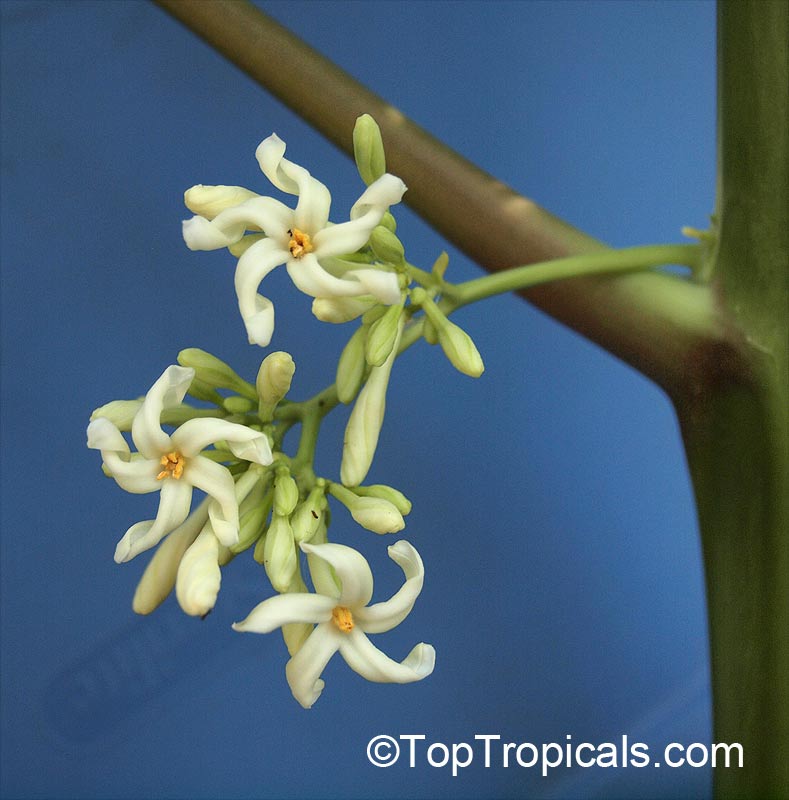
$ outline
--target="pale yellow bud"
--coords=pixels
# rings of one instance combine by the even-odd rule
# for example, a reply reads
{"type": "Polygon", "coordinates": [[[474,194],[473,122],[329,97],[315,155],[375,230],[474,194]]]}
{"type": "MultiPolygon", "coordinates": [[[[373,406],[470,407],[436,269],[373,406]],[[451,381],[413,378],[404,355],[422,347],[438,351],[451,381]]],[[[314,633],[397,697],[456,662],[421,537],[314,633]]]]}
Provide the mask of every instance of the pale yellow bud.
{"type": "Polygon", "coordinates": [[[188,348],[181,351],[178,355],[178,363],[183,366],[194,368],[196,379],[213,388],[220,387],[230,389],[243,396],[255,401],[257,400],[257,395],[253,386],[242,378],[226,363],[209,353],[199,348],[188,348]]]}
{"type": "Polygon", "coordinates": [[[378,225],[373,230],[369,242],[371,249],[378,260],[386,264],[398,265],[403,263],[404,259],[404,247],[402,243],[394,233],[382,225],[378,225]]]}
{"type": "Polygon", "coordinates": [[[268,355],[262,362],[258,372],[256,383],[257,395],[259,399],[259,414],[264,421],[271,419],[275,407],[287,394],[290,389],[296,367],[292,357],[287,352],[278,351],[268,355]]]}
{"type": "Polygon", "coordinates": [[[379,302],[375,298],[365,299],[351,297],[335,297],[331,298],[314,298],[312,305],[312,314],[321,321],[334,324],[341,324],[357,318],[379,302]]]}
{"type": "Polygon", "coordinates": [[[288,516],[294,511],[299,498],[299,491],[296,482],[292,476],[285,468],[278,470],[275,477],[274,494],[274,513],[283,516],[288,516]]]}
{"type": "Polygon", "coordinates": [[[412,504],[404,494],[396,489],[387,485],[371,485],[367,486],[358,486],[353,489],[357,495],[365,497],[377,497],[388,501],[393,504],[402,515],[408,515],[412,508],[412,504]]]}
{"type": "Polygon", "coordinates": [[[112,401],[94,410],[90,417],[90,421],[100,418],[108,419],[111,422],[121,431],[130,431],[134,417],[139,409],[142,405],[142,399],[138,400],[120,400],[112,401]]]}
{"type": "Polygon", "coordinates": [[[255,193],[242,187],[236,186],[212,185],[195,185],[184,192],[184,200],[186,207],[195,214],[211,220],[225,209],[237,206],[251,198],[260,196],[255,193]]]}
{"type": "Polygon", "coordinates": [[[390,355],[381,366],[372,368],[367,381],[358,396],[345,431],[343,453],[341,467],[341,481],[347,486],[354,486],[360,484],[366,476],[372,463],[385,413],[386,392],[392,368],[396,355],[404,323],[404,317],[400,316],[397,335],[390,355]]]}
{"type": "Polygon", "coordinates": [[[134,594],[132,606],[136,614],[146,615],[152,613],[167,597],[174,587],[180,563],[185,552],[193,543],[208,519],[209,498],[205,498],[180,526],[167,536],[157,549],[146,568],[134,594]]]}
{"type": "Polygon", "coordinates": [[[401,514],[394,504],[385,499],[375,497],[359,496],[346,488],[333,483],[330,489],[331,494],[347,507],[355,521],[364,528],[380,534],[398,532],[406,526],[401,514]]]}
{"type": "Polygon", "coordinates": [[[185,553],[178,568],[176,583],[176,596],[183,611],[189,615],[204,617],[215,605],[221,582],[221,571],[219,565],[219,543],[209,522],[185,553]]]}
{"type": "Polygon", "coordinates": [[[296,571],[298,563],[295,547],[293,532],[287,517],[274,515],[266,535],[263,550],[263,559],[266,572],[274,589],[279,592],[286,592],[296,571]]]}
{"type": "Polygon", "coordinates": [[[336,374],[335,382],[338,398],[344,405],[352,402],[362,384],[366,365],[365,354],[365,345],[367,330],[366,326],[360,326],[354,333],[346,344],[339,359],[336,374]]]}

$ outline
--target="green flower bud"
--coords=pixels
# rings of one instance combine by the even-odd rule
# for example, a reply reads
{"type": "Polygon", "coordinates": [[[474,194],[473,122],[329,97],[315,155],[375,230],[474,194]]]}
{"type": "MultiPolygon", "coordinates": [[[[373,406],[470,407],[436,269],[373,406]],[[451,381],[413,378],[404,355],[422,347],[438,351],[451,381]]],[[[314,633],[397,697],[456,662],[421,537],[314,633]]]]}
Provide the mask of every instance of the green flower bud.
{"type": "Polygon", "coordinates": [[[397,225],[395,217],[388,211],[386,211],[383,216],[381,220],[380,225],[384,227],[393,233],[397,232],[396,231],[397,225]]]}
{"type": "Polygon", "coordinates": [[[336,377],[336,387],[338,398],[344,405],[352,402],[362,384],[366,365],[365,356],[365,343],[367,330],[365,326],[360,326],[345,345],[338,362],[336,377]]]}
{"type": "Polygon", "coordinates": [[[192,397],[198,400],[212,403],[223,408],[224,399],[216,390],[203,381],[200,380],[196,377],[190,385],[187,393],[192,397]]]}
{"type": "Polygon", "coordinates": [[[401,314],[398,327],[398,333],[390,355],[381,366],[372,368],[369,376],[356,401],[345,431],[343,452],[341,466],[341,481],[347,486],[354,486],[360,484],[366,476],[372,463],[385,413],[386,392],[404,323],[404,318],[401,314]]]}
{"type": "Polygon", "coordinates": [[[479,377],[484,370],[484,365],[481,357],[470,336],[458,326],[448,320],[441,310],[423,291],[416,290],[411,294],[414,302],[420,304],[424,310],[427,318],[436,330],[440,344],[446,356],[457,370],[471,377],[479,377]]]}
{"type": "Polygon", "coordinates": [[[299,499],[299,491],[295,480],[286,468],[279,468],[276,473],[274,489],[274,511],[275,515],[289,516],[294,510],[299,499]]]}
{"type": "Polygon", "coordinates": [[[314,298],[312,305],[312,314],[321,321],[336,324],[341,324],[356,319],[379,302],[373,298],[368,299],[349,297],[334,297],[330,298],[314,298]]]}
{"type": "Polygon", "coordinates": [[[403,493],[392,487],[385,485],[371,485],[367,486],[356,486],[353,491],[358,495],[364,497],[373,497],[386,500],[393,504],[402,515],[408,515],[412,508],[412,504],[403,493]]]}
{"type": "Polygon", "coordinates": [[[325,498],[325,486],[316,486],[311,491],[306,499],[298,505],[291,517],[291,525],[296,543],[311,542],[320,524],[326,503],[325,498]]]}
{"type": "Polygon", "coordinates": [[[399,320],[403,310],[403,304],[389,306],[383,316],[371,325],[367,335],[365,349],[365,358],[368,364],[377,367],[382,365],[391,353],[398,335],[399,325],[399,320]]]}
{"type": "Polygon", "coordinates": [[[439,340],[437,331],[431,320],[426,315],[423,320],[422,335],[426,342],[431,345],[436,345],[439,340]]]}
{"type": "Polygon", "coordinates": [[[230,414],[245,414],[252,410],[255,406],[253,402],[247,398],[236,395],[234,395],[224,398],[223,406],[230,414]]]}
{"type": "Polygon", "coordinates": [[[362,179],[368,186],[383,175],[386,171],[386,166],[384,148],[379,126],[370,115],[365,114],[357,118],[353,133],[354,154],[358,170],[362,179]]]}
{"type": "Polygon", "coordinates": [[[386,264],[401,265],[404,260],[404,247],[402,243],[395,234],[382,225],[378,225],[372,231],[369,242],[371,249],[378,260],[386,264]]]}
{"type": "Polygon", "coordinates": [[[401,514],[394,504],[385,499],[374,497],[359,496],[342,486],[333,483],[330,489],[331,494],[347,507],[355,521],[364,528],[380,534],[398,532],[406,526],[401,514]]]}
{"type": "Polygon", "coordinates": [[[259,540],[265,529],[266,520],[272,509],[274,493],[272,489],[261,496],[257,502],[243,505],[240,509],[239,541],[229,549],[235,554],[241,553],[259,540]]]}
{"type": "Polygon", "coordinates": [[[263,551],[263,563],[270,581],[274,589],[279,592],[286,592],[297,569],[298,563],[295,546],[293,532],[287,517],[275,514],[270,525],[265,537],[263,551]]]}
{"type": "Polygon", "coordinates": [[[258,372],[256,383],[257,396],[259,400],[259,416],[265,421],[272,419],[274,408],[284,398],[290,389],[296,366],[289,353],[278,351],[268,355],[262,362],[258,372]]]}
{"type": "Polygon", "coordinates": [[[90,417],[90,421],[100,418],[105,418],[109,420],[121,431],[130,431],[134,417],[139,409],[142,405],[142,399],[136,400],[120,400],[112,401],[94,410],[90,417]]]}
{"type": "Polygon", "coordinates": [[[178,355],[178,363],[183,366],[193,368],[196,374],[196,378],[214,388],[226,388],[257,402],[257,394],[253,386],[242,378],[224,362],[209,353],[198,348],[188,348],[181,351],[178,355]]]}
{"type": "Polygon", "coordinates": [[[188,209],[195,214],[210,220],[217,216],[223,210],[237,206],[249,199],[260,196],[249,190],[239,186],[209,185],[195,185],[184,192],[184,202],[188,209]]]}

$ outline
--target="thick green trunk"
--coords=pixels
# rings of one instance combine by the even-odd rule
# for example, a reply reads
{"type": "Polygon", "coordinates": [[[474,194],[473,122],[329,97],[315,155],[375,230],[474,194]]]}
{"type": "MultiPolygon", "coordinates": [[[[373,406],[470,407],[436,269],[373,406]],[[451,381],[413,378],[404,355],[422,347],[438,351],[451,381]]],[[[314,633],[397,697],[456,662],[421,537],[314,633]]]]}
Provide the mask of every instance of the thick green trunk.
{"type": "Polygon", "coordinates": [[[715,769],[716,796],[730,798],[789,797],[789,445],[788,433],[789,385],[787,374],[787,276],[789,272],[789,157],[787,131],[789,116],[789,5],[783,0],[730,0],[719,7],[719,175],[716,220],[718,243],[710,264],[720,314],[730,328],[724,344],[698,348],[695,378],[677,401],[698,507],[706,574],[711,647],[715,742],[742,743],[745,768],[715,769]]]}

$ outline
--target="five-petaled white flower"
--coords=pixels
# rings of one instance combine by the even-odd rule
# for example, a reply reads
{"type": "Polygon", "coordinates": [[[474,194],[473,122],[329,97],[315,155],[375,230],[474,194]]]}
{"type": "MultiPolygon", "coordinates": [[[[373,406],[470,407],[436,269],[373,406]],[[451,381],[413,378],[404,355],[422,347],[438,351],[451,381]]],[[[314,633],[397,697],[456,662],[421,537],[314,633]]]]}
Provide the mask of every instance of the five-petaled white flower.
{"type": "Polygon", "coordinates": [[[223,440],[237,458],[265,465],[273,461],[270,446],[265,435],[242,425],[218,419],[204,418],[187,420],[169,436],[161,427],[160,420],[163,409],[180,405],[195,374],[193,369],[173,365],[168,367],[148,392],[132,423],[132,439],[139,452],[133,454],[119,429],[107,418],[96,418],[87,427],[88,447],[100,450],[104,463],[114,479],[125,490],[134,493],[161,492],[159,509],[155,520],[147,520],[134,524],[118,542],[114,561],[121,563],[156,545],[162,538],[180,525],[189,514],[193,487],[203,490],[213,499],[208,508],[215,535],[223,545],[230,546],[238,541],[239,516],[232,475],[227,468],[198,454],[210,444],[223,440]]]}
{"type": "Polygon", "coordinates": [[[372,595],[373,579],[368,563],[358,552],[347,546],[332,543],[315,545],[301,544],[301,549],[320,560],[316,564],[311,558],[311,573],[317,594],[289,593],[267,599],[254,608],[245,620],[232,626],[235,630],[267,633],[289,623],[308,623],[316,625],[302,646],[287,663],[286,676],[294,697],[304,708],[310,708],[321,694],[324,683],[319,677],[332,655],[338,651],[352,669],[370,681],[404,683],[418,681],[430,675],[434,669],[435,651],[431,644],[417,644],[402,663],[395,662],[375,647],[365,634],[385,632],[397,626],[410,612],[423,586],[424,568],[418,552],[404,539],[388,548],[389,556],[402,568],[406,578],[404,585],[387,601],[367,606],[372,595]],[[339,582],[339,587],[328,567],[332,567],[339,582]]]}
{"type": "Polygon", "coordinates": [[[266,346],[271,338],[274,326],[274,310],[271,301],[256,292],[260,282],[274,268],[284,263],[293,282],[299,290],[315,298],[371,296],[388,305],[400,302],[401,294],[397,274],[373,267],[348,270],[338,276],[329,271],[329,259],[354,252],[366,244],[388,207],[399,202],[406,188],[399,178],[386,173],[368,187],[351,209],[349,221],[334,225],[329,223],[331,196],[328,189],[305,169],[284,158],[286,144],[273,133],[257,147],[256,156],[262,171],[273,185],[285,192],[299,197],[294,210],[274,198],[258,196],[242,187],[193,187],[184,195],[189,209],[204,214],[183,222],[183,238],[191,250],[212,250],[237,244],[247,231],[262,231],[265,236],[250,246],[240,255],[235,274],[235,284],[240,311],[251,343],[266,346]]]}

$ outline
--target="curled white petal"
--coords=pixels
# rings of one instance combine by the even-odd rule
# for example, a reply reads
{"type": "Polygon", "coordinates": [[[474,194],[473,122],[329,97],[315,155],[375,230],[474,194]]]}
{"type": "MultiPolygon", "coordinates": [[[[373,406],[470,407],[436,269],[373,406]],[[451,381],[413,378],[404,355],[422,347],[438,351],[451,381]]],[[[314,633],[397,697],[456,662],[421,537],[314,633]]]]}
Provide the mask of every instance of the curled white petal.
{"type": "Polygon", "coordinates": [[[124,461],[117,452],[109,451],[102,451],[104,462],[111,475],[118,485],[126,491],[135,494],[150,493],[162,489],[162,483],[156,478],[162,467],[158,461],[141,458],[133,458],[129,461],[124,461]]]}
{"type": "Polygon", "coordinates": [[[406,580],[402,587],[388,600],[357,610],[354,617],[360,628],[367,633],[380,633],[388,631],[400,624],[411,611],[424,583],[424,569],[421,557],[414,547],[404,539],[388,548],[388,554],[403,570],[406,580]]]}
{"type": "Polygon", "coordinates": [[[160,503],[156,519],[140,522],[128,529],[117,545],[114,558],[117,563],[122,563],[130,560],[140,553],[158,544],[164,536],[180,526],[188,516],[191,503],[192,487],[188,482],[171,479],[165,479],[161,488],[160,503]]]}
{"type": "Polygon", "coordinates": [[[209,516],[218,541],[229,548],[238,542],[239,525],[238,506],[235,493],[235,485],[231,474],[226,468],[202,456],[196,456],[188,460],[184,472],[183,478],[213,498],[217,502],[209,504],[209,516]]]}
{"type": "Polygon", "coordinates": [[[233,629],[242,632],[268,633],[286,624],[297,623],[307,623],[316,624],[330,620],[332,611],[336,603],[333,599],[319,595],[306,593],[287,593],[272,597],[258,604],[243,621],[232,624],[233,629]]]}
{"type": "Polygon", "coordinates": [[[265,347],[270,341],[274,326],[274,309],[271,301],[256,292],[259,285],[265,276],[275,268],[289,259],[291,255],[271,238],[254,243],[240,258],[235,271],[235,286],[240,312],[245,325],[250,343],[265,347]]]}
{"type": "Polygon", "coordinates": [[[316,627],[297,653],[286,664],[286,676],[294,698],[305,708],[310,708],[319,697],[324,687],[324,683],[320,678],[325,666],[340,646],[339,639],[341,635],[332,622],[324,622],[316,627]]]}
{"type": "Polygon", "coordinates": [[[225,440],[233,453],[240,458],[264,465],[270,464],[273,458],[268,440],[265,435],[240,424],[212,418],[199,418],[185,421],[172,435],[171,440],[174,448],[187,458],[197,455],[210,444],[225,440]]]}
{"type": "Polygon", "coordinates": [[[371,184],[359,198],[351,209],[350,217],[353,221],[373,211],[381,211],[381,217],[385,210],[392,205],[399,203],[407,189],[405,183],[396,176],[386,173],[371,184]]]}
{"type": "Polygon", "coordinates": [[[102,417],[98,417],[90,422],[87,428],[87,447],[93,449],[115,452],[122,455],[128,456],[130,449],[122,434],[118,429],[115,424],[108,419],[102,417]]]}
{"type": "Polygon", "coordinates": [[[361,554],[352,548],[332,543],[313,545],[302,543],[301,548],[304,552],[317,556],[333,567],[341,585],[341,591],[336,605],[351,607],[365,606],[371,598],[373,589],[373,577],[368,563],[361,554]]]}
{"type": "Polygon", "coordinates": [[[355,628],[340,641],[339,651],[342,656],[352,669],[366,679],[375,682],[398,683],[408,683],[422,680],[433,672],[435,661],[435,650],[431,645],[423,643],[416,645],[402,663],[394,661],[374,646],[363,632],[355,628]]]}
{"type": "Polygon", "coordinates": [[[284,158],[286,145],[275,133],[259,144],[256,153],[256,157],[262,171],[275,186],[285,192],[298,196],[297,206],[293,213],[293,226],[310,235],[326,226],[328,219],[331,201],[331,197],[327,188],[304,168],[284,158]]]}
{"type": "Polygon", "coordinates": [[[142,405],[135,416],[132,426],[132,438],[139,452],[147,458],[158,458],[170,449],[170,437],[162,430],[160,420],[163,409],[180,405],[195,375],[194,369],[173,365],[168,367],[153,385],[146,395],[142,405]]]}

